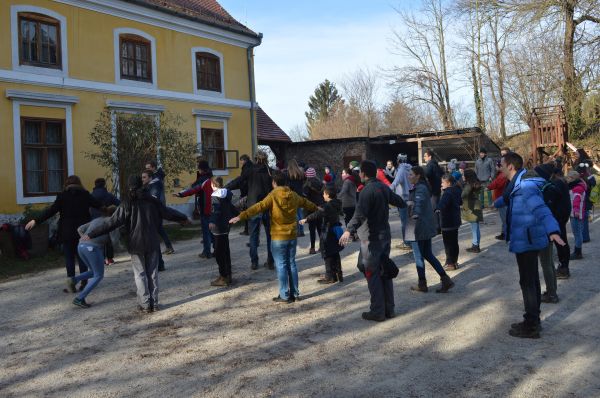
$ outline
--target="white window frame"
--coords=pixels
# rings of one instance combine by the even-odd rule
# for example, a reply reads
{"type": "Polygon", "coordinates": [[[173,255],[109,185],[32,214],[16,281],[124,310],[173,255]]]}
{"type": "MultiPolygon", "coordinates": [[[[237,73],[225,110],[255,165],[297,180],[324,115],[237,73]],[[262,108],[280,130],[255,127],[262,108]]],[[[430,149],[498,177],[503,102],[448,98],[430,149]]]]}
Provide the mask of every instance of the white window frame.
{"type": "MultiPolygon", "coordinates": [[[[65,125],[67,168],[67,175],[71,175],[75,174],[74,169],[73,146],[72,107],[73,103],[61,102],[53,102],[50,100],[36,100],[34,95],[24,95],[20,98],[16,96],[11,98],[13,99],[13,131],[15,166],[16,194],[17,204],[22,205],[26,204],[49,203],[55,201],[56,195],[48,196],[40,196],[30,197],[24,195],[24,187],[22,163],[21,132],[21,106],[29,106],[59,108],[65,109],[65,125]]],[[[69,97],[56,95],[57,99],[72,102],[74,97],[69,97]]]]}
{"type": "Polygon", "coordinates": [[[13,5],[11,8],[11,45],[12,69],[16,71],[62,77],[68,77],[68,50],[67,39],[68,37],[66,17],[54,11],[48,9],[35,6],[25,5],[13,5]],[[18,14],[23,12],[35,13],[48,16],[59,21],[60,27],[60,33],[61,65],[61,69],[51,68],[41,66],[25,65],[20,65],[19,50],[20,46],[19,39],[19,27],[18,14]]]}
{"type": "MultiPolygon", "coordinates": [[[[192,113],[196,119],[197,141],[198,148],[202,148],[202,137],[201,133],[202,125],[202,121],[223,123],[223,128],[224,150],[228,151],[228,120],[231,118],[232,114],[228,112],[222,112],[206,110],[200,110],[194,109],[192,113]]],[[[212,171],[214,176],[229,176],[229,169],[214,169],[212,171]]]]}
{"type": "Polygon", "coordinates": [[[223,98],[225,97],[225,89],[224,68],[223,55],[219,52],[210,48],[204,47],[195,47],[191,49],[192,64],[193,80],[193,86],[194,94],[198,95],[202,95],[223,98]],[[219,59],[221,87],[221,92],[206,90],[198,89],[197,73],[196,53],[209,53],[218,57],[219,59]]]}
{"type": "Polygon", "coordinates": [[[157,70],[156,47],[156,41],[154,37],[143,31],[131,28],[116,28],[114,31],[114,63],[115,83],[121,85],[157,89],[157,70]],[[146,82],[127,79],[121,79],[120,60],[120,35],[125,34],[137,35],[149,41],[151,46],[152,82],[146,82]]]}

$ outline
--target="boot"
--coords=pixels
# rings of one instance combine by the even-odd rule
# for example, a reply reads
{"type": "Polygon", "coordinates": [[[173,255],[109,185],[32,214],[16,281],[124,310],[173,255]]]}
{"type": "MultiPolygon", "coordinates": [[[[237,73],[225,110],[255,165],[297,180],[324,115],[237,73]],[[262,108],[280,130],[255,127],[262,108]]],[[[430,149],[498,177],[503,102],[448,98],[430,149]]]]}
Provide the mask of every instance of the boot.
{"type": "Polygon", "coordinates": [[[428,292],[427,282],[426,279],[419,279],[418,283],[419,284],[415,286],[411,286],[411,288],[409,288],[413,291],[422,292],[428,292]]]}
{"type": "Polygon", "coordinates": [[[449,289],[451,289],[455,285],[454,283],[448,275],[443,275],[441,278],[441,287],[435,291],[438,293],[447,293],[449,289]]]}
{"type": "Polygon", "coordinates": [[[264,263],[264,267],[270,270],[274,270],[275,266],[274,268],[274,262],[272,261],[268,261],[264,263]]]}
{"type": "Polygon", "coordinates": [[[318,283],[321,284],[332,284],[336,282],[337,280],[333,278],[327,277],[326,278],[318,280],[318,283]]]}
{"type": "Polygon", "coordinates": [[[567,279],[570,277],[570,273],[569,268],[561,265],[561,266],[558,267],[556,271],[556,278],[559,279],[567,279]]]}
{"type": "Polygon", "coordinates": [[[445,265],[444,268],[445,271],[453,271],[458,269],[458,263],[449,263],[445,265]]]}
{"type": "Polygon", "coordinates": [[[583,259],[582,253],[582,249],[580,248],[575,247],[573,252],[570,257],[570,260],[578,260],[583,259]]]}
{"type": "Polygon", "coordinates": [[[219,277],[212,281],[211,281],[210,285],[213,286],[220,287],[224,287],[228,286],[228,284],[227,279],[221,276],[219,276],[219,277]]]}
{"type": "Polygon", "coordinates": [[[472,245],[472,247],[466,249],[467,252],[476,253],[480,253],[481,251],[479,245],[472,245]]]}

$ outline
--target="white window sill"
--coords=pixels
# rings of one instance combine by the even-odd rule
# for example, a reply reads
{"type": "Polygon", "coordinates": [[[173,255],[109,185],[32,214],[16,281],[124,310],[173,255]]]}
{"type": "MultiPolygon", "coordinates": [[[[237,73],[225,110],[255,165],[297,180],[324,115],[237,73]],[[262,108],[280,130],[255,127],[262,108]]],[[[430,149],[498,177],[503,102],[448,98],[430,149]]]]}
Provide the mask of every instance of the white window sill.
{"type": "Polygon", "coordinates": [[[125,79],[117,79],[115,83],[119,85],[135,87],[146,88],[151,88],[156,89],[157,87],[155,83],[153,82],[146,82],[133,80],[125,79]]]}
{"type": "Polygon", "coordinates": [[[42,75],[60,77],[68,77],[66,72],[62,69],[58,69],[49,67],[36,66],[28,65],[18,65],[13,68],[13,70],[21,72],[37,74],[38,75],[42,75]]]}

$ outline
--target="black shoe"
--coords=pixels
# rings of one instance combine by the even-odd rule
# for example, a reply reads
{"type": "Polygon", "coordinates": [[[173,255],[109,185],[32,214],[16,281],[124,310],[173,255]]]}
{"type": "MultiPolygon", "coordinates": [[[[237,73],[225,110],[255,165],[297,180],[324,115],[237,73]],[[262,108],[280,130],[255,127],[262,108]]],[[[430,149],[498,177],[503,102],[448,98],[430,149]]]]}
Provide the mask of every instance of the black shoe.
{"type": "Polygon", "coordinates": [[[556,278],[559,279],[569,279],[570,275],[570,272],[568,268],[564,267],[558,267],[556,271],[556,278]]]}
{"type": "MultiPolygon", "coordinates": [[[[519,323],[515,323],[511,324],[511,329],[517,329],[526,327],[525,324],[525,322],[517,322],[519,323]]],[[[542,329],[541,323],[540,325],[539,323],[536,327],[538,331],[541,331],[542,329]]]]}
{"type": "Polygon", "coordinates": [[[592,241],[589,239],[587,240],[583,240],[583,243],[588,243],[592,241]]]}
{"type": "Polygon", "coordinates": [[[387,319],[391,319],[396,317],[396,313],[394,312],[386,312],[385,316],[387,319]]]}
{"type": "Polygon", "coordinates": [[[264,263],[264,267],[270,270],[274,270],[275,269],[274,264],[274,262],[268,261],[264,263]]]}
{"type": "Polygon", "coordinates": [[[541,302],[546,303],[551,303],[555,304],[559,302],[559,298],[556,294],[552,295],[551,296],[548,292],[544,292],[541,297],[541,302]]]}
{"type": "Polygon", "coordinates": [[[251,269],[253,270],[257,270],[259,267],[258,268],[258,263],[254,263],[254,261],[251,265],[251,269]]]}
{"type": "Polygon", "coordinates": [[[138,306],[138,310],[141,312],[146,313],[150,313],[152,312],[152,308],[150,306],[146,307],[139,305],[138,306]]]}
{"type": "Polygon", "coordinates": [[[283,303],[290,304],[294,302],[295,300],[291,295],[290,298],[286,299],[284,299],[279,296],[275,297],[272,300],[277,303],[283,303]]]}
{"type": "Polygon", "coordinates": [[[175,253],[174,249],[171,247],[169,248],[167,248],[162,254],[166,255],[170,255],[175,253]]]}
{"type": "Polygon", "coordinates": [[[385,316],[376,315],[370,311],[368,312],[363,312],[362,314],[362,318],[366,320],[380,322],[384,321],[386,319],[385,316]]]}
{"type": "Polygon", "coordinates": [[[445,275],[441,277],[441,287],[437,289],[436,290],[437,293],[447,293],[449,289],[450,289],[455,286],[455,284],[448,275],[445,275]]]}
{"type": "Polygon", "coordinates": [[[213,255],[209,253],[209,254],[202,253],[198,255],[200,256],[198,257],[205,259],[209,259],[213,257],[213,255]]]}
{"type": "Polygon", "coordinates": [[[249,234],[247,230],[243,230],[245,231],[242,231],[238,234],[248,236],[249,234]]]}
{"type": "Polygon", "coordinates": [[[570,260],[578,260],[583,259],[583,257],[582,253],[581,248],[575,248],[574,252],[570,255],[570,260]]]}
{"type": "Polygon", "coordinates": [[[519,326],[509,329],[509,335],[520,338],[530,338],[535,339],[540,338],[540,328],[536,326],[526,326],[523,324],[518,324],[519,326]]]}
{"type": "Polygon", "coordinates": [[[319,280],[318,279],[318,283],[321,284],[332,284],[337,282],[337,280],[332,278],[327,277],[319,280]]]}
{"type": "Polygon", "coordinates": [[[162,272],[166,270],[165,266],[164,265],[164,264],[160,265],[159,264],[158,271],[158,272],[162,272]]]}
{"type": "Polygon", "coordinates": [[[92,306],[86,302],[85,299],[80,299],[76,297],[73,301],[72,303],[77,306],[84,308],[89,308],[92,306]]]}
{"type": "Polygon", "coordinates": [[[468,252],[475,253],[479,253],[481,252],[480,247],[479,245],[472,245],[472,247],[465,250],[468,252]]]}
{"type": "Polygon", "coordinates": [[[311,247],[309,251],[309,254],[312,255],[317,253],[314,247],[311,247]]]}
{"type": "Polygon", "coordinates": [[[500,234],[496,236],[495,235],[495,239],[500,240],[505,240],[505,235],[506,234],[502,233],[500,234]]]}

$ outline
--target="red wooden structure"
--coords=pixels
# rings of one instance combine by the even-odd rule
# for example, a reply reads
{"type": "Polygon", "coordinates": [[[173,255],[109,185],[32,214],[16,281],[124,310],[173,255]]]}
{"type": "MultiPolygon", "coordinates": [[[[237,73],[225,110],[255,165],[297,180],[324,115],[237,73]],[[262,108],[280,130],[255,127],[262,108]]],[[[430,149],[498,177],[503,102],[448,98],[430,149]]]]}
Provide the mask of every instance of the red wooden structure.
{"type": "Polygon", "coordinates": [[[557,106],[551,106],[534,108],[531,119],[531,138],[532,160],[534,165],[544,162],[544,155],[548,156],[564,154],[568,137],[568,130],[564,108],[561,104],[557,106]]]}

